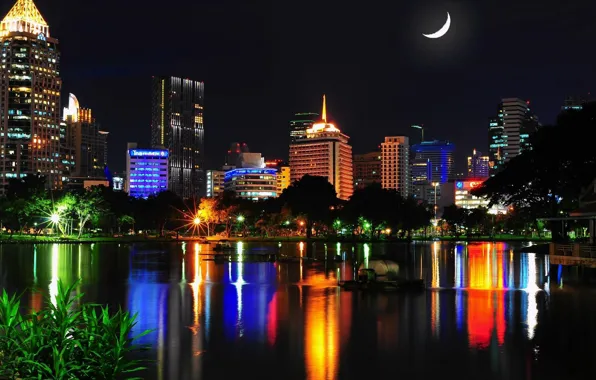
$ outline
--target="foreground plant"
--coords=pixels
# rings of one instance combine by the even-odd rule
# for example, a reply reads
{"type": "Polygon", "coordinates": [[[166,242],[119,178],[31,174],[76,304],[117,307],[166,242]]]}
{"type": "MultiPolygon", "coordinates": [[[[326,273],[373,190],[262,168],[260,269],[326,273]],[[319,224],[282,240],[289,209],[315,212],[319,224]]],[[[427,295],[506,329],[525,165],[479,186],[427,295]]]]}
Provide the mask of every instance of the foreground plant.
{"type": "Polygon", "coordinates": [[[21,313],[20,297],[16,295],[9,297],[5,290],[0,298],[0,379],[54,379],[58,380],[75,379],[111,379],[121,378],[140,379],[131,375],[143,369],[141,361],[130,358],[133,354],[145,348],[134,344],[134,341],[150,332],[146,331],[135,337],[131,337],[131,332],[136,323],[137,316],[121,310],[111,314],[108,308],[93,304],[83,304],[78,306],[83,295],[72,295],[77,283],[67,288],[60,282],[54,304],[49,299],[46,306],[41,311],[28,314],[21,313]]]}

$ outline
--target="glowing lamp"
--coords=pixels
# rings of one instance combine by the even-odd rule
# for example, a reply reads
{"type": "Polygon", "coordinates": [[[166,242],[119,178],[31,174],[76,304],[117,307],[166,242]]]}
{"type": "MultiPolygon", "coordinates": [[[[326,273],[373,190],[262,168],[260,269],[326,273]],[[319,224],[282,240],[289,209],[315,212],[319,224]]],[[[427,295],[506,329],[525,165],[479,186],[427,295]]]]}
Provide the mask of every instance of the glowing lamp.
{"type": "Polygon", "coordinates": [[[195,225],[199,225],[201,222],[200,218],[196,217],[197,218],[194,218],[193,222],[195,225]]]}
{"type": "Polygon", "coordinates": [[[58,214],[54,213],[55,214],[52,214],[50,218],[51,222],[55,224],[59,223],[60,219],[60,216],[58,214]]]}

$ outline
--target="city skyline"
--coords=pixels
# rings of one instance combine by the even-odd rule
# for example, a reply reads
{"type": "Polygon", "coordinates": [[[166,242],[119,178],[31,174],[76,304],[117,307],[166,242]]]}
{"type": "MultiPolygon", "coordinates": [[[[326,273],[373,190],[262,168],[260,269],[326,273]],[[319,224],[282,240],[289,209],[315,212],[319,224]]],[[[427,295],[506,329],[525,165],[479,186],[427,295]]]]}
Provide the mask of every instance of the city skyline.
{"type": "MultiPolygon", "coordinates": [[[[372,151],[385,136],[410,135],[409,124],[424,123],[428,138],[452,140],[458,147],[456,159],[459,171],[463,170],[465,154],[475,147],[486,152],[486,121],[494,112],[494,105],[507,96],[529,99],[544,125],[552,124],[566,96],[587,94],[596,75],[578,62],[590,62],[592,53],[579,47],[585,45],[590,32],[570,27],[549,15],[557,13],[553,4],[515,5],[512,0],[491,4],[440,2],[406,5],[390,4],[375,10],[375,23],[342,36],[348,24],[373,11],[372,7],[356,10],[326,2],[315,9],[331,21],[326,44],[318,45],[319,33],[292,30],[278,21],[285,12],[268,4],[244,5],[230,11],[202,3],[175,2],[172,6],[186,9],[185,14],[201,14],[204,31],[211,31],[199,50],[188,48],[187,38],[170,38],[166,34],[139,41],[132,47],[117,43],[122,28],[105,26],[125,23],[120,15],[134,13],[138,3],[124,3],[116,14],[110,4],[94,3],[91,14],[84,5],[62,1],[37,0],[36,4],[61,45],[62,104],[70,92],[78,94],[110,133],[110,165],[113,171],[123,170],[122,152],[130,140],[149,146],[149,137],[145,135],[150,121],[151,75],[174,75],[206,82],[206,167],[215,167],[231,141],[245,141],[266,156],[285,157],[288,122],[296,112],[317,112],[316,96],[327,92],[334,119],[352,139],[355,153],[372,151]],[[454,27],[439,41],[426,40],[417,32],[435,30],[444,20],[446,7],[451,13],[454,27]],[[327,59],[319,62],[291,59],[296,44],[312,47],[311,56],[326,54],[327,59]],[[507,54],[493,54],[502,41],[521,37],[526,43],[509,45],[507,54]],[[245,118],[255,111],[262,117],[245,118]]],[[[182,35],[191,35],[192,22],[163,19],[159,12],[147,10],[145,17],[126,19],[128,29],[137,31],[154,21],[167,29],[176,25],[182,35]]],[[[579,0],[566,10],[566,19],[581,24],[595,5],[579,0]]],[[[314,9],[315,5],[305,4],[299,11],[288,14],[293,19],[301,19],[314,9]]],[[[6,2],[0,9],[5,15],[13,4],[6,2]]]]}

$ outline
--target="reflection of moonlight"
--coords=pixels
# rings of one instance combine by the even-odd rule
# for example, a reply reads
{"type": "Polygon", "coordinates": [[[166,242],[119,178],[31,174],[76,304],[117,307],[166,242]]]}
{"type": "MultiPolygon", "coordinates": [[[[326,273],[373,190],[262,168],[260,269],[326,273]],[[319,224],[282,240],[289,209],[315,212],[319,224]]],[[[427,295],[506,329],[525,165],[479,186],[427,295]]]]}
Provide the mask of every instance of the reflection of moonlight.
{"type": "Polygon", "coordinates": [[[450,15],[447,11],[447,20],[443,27],[436,32],[431,34],[423,34],[423,36],[433,39],[439,38],[445,35],[448,31],[451,23],[450,15]]]}

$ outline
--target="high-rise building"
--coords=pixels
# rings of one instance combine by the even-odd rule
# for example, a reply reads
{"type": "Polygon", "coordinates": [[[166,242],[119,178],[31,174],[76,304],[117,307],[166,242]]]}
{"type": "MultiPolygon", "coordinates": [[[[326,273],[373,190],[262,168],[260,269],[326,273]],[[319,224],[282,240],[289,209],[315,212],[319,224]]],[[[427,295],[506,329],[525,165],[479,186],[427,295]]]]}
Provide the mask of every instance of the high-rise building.
{"type": "Polygon", "coordinates": [[[290,143],[294,143],[298,140],[306,138],[307,129],[311,128],[314,123],[319,119],[319,115],[316,113],[296,113],[293,120],[290,121],[290,143]]]}
{"type": "Polygon", "coordinates": [[[410,193],[409,150],[409,138],[405,136],[391,136],[386,138],[381,145],[382,154],[381,159],[382,171],[381,169],[382,183],[383,189],[390,189],[398,191],[403,197],[407,197],[410,193]]]}
{"type": "Polygon", "coordinates": [[[431,169],[431,177],[429,181],[432,182],[444,183],[453,178],[454,174],[454,154],[455,146],[451,142],[434,140],[435,141],[425,141],[420,144],[416,144],[412,146],[414,160],[429,161],[431,169]]]}
{"type": "Polygon", "coordinates": [[[169,189],[181,197],[185,198],[198,197],[204,193],[204,125],[203,121],[204,105],[204,83],[197,81],[175,77],[153,77],[152,84],[152,118],[151,129],[152,147],[157,148],[163,147],[169,151],[169,189]]]}
{"type": "Polygon", "coordinates": [[[468,163],[467,174],[468,178],[489,178],[489,165],[490,157],[481,155],[483,154],[475,149],[473,151],[473,155],[468,157],[468,163]]]}
{"type": "Polygon", "coordinates": [[[353,181],[352,148],[349,144],[349,137],[341,132],[336,126],[327,120],[325,95],[323,97],[323,105],[322,118],[307,129],[305,138],[295,140],[290,146],[289,162],[291,171],[291,182],[299,180],[305,175],[326,177],[335,188],[338,199],[348,200],[353,193],[354,185],[353,181]]]}
{"type": "Polygon", "coordinates": [[[517,98],[506,98],[499,104],[497,116],[489,119],[489,146],[490,168],[491,176],[501,170],[504,164],[521,153],[525,150],[531,149],[529,138],[540,126],[537,116],[531,111],[529,106],[530,102],[517,98]]]}
{"type": "Polygon", "coordinates": [[[95,178],[104,177],[104,170],[107,165],[107,140],[108,132],[102,131],[92,115],[92,110],[80,107],[79,102],[74,94],[69,94],[69,106],[64,108],[63,115],[63,119],[66,124],[66,136],[67,144],[72,147],[75,159],[75,164],[72,176],[79,177],[91,177],[95,178]]]}
{"type": "Polygon", "coordinates": [[[376,183],[381,184],[381,159],[382,153],[378,151],[361,154],[354,155],[353,161],[354,175],[353,174],[354,181],[354,187],[357,189],[361,189],[376,183]]]}
{"type": "Polygon", "coordinates": [[[206,195],[208,198],[217,197],[224,191],[224,181],[225,171],[221,170],[206,170],[206,195]]]}
{"type": "Polygon", "coordinates": [[[245,143],[233,142],[235,143],[231,143],[230,147],[227,153],[225,164],[225,166],[239,166],[238,159],[241,153],[249,153],[250,151],[247,144],[245,143]]]}
{"type": "Polygon", "coordinates": [[[61,80],[59,75],[60,55],[58,48],[58,40],[50,36],[49,27],[32,0],[17,0],[0,24],[0,37],[2,60],[0,83],[0,112],[2,117],[0,127],[0,193],[3,193],[10,179],[23,177],[32,174],[40,174],[46,177],[47,187],[56,188],[62,185],[62,167],[60,136],[60,102],[61,80]]]}
{"type": "Polygon", "coordinates": [[[126,159],[126,168],[128,175],[125,184],[125,190],[131,197],[140,198],[146,198],[168,189],[168,158],[169,152],[165,149],[138,149],[136,143],[128,143],[126,159]]]}
{"type": "Polygon", "coordinates": [[[224,176],[224,187],[226,191],[231,191],[235,193],[237,198],[255,200],[277,197],[277,169],[273,168],[266,168],[264,159],[260,153],[240,153],[238,168],[227,171],[224,176]]]}
{"type": "Polygon", "coordinates": [[[429,158],[414,158],[411,163],[411,174],[412,184],[416,185],[425,182],[430,182],[432,177],[432,167],[431,162],[429,158]]]}

